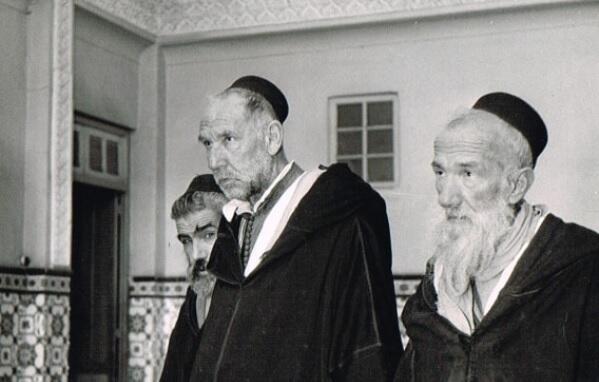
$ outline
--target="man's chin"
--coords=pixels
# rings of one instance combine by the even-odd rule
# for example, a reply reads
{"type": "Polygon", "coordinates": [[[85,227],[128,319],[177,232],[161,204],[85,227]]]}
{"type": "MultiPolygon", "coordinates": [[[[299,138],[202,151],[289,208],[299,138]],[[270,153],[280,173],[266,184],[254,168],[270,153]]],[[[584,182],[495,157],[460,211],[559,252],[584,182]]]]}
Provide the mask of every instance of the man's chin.
{"type": "Polygon", "coordinates": [[[228,200],[232,199],[247,200],[249,193],[247,189],[244,184],[238,181],[231,181],[227,182],[224,182],[221,186],[220,182],[219,185],[223,191],[228,200]]]}

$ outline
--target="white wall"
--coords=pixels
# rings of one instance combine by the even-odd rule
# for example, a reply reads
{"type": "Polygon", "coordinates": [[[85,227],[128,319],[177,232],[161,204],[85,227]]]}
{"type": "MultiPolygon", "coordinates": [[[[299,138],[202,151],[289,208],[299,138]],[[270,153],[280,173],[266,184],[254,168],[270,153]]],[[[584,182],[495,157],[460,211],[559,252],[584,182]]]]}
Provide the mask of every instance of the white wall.
{"type": "Polygon", "coordinates": [[[109,121],[133,128],[137,128],[138,76],[140,55],[149,44],[149,42],[84,10],[76,8],[74,22],[74,103],[75,109],[109,121]]]}
{"type": "MultiPolygon", "coordinates": [[[[393,91],[399,95],[398,167],[400,181],[395,189],[381,191],[387,201],[393,239],[394,271],[398,273],[421,273],[430,254],[430,221],[438,212],[431,168],[433,137],[459,107],[470,106],[481,94],[498,90],[511,92],[529,101],[543,115],[549,130],[549,143],[537,166],[537,181],[530,194],[529,201],[547,204],[551,212],[599,231],[599,151],[592,146],[599,141],[599,93],[599,3],[527,11],[494,13],[329,30],[212,41],[166,48],[165,192],[164,209],[184,190],[193,175],[208,171],[204,154],[196,139],[206,95],[220,91],[242,74],[264,75],[282,88],[290,102],[290,117],[286,123],[285,138],[288,155],[305,168],[328,163],[328,133],[327,98],[337,95],[393,91]]],[[[172,222],[166,219],[166,258],[179,259],[165,264],[165,274],[182,274],[183,263],[172,222]]]]}
{"type": "Polygon", "coordinates": [[[26,74],[26,19],[24,5],[16,1],[10,2],[0,1],[0,59],[0,236],[0,266],[17,266],[22,250],[23,226],[23,195],[24,179],[26,90],[25,86],[26,74]]]}
{"type": "Polygon", "coordinates": [[[161,68],[159,50],[148,41],[86,11],[76,8],[74,26],[74,104],[76,110],[133,129],[130,135],[130,184],[128,199],[130,274],[147,276],[159,273],[160,266],[155,263],[164,259],[162,250],[157,254],[157,243],[163,247],[164,214],[156,205],[162,203],[164,182],[158,182],[163,172],[158,164],[162,162],[164,156],[160,154],[164,142],[159,138],[163,133],[159,88],[161,68]]]}
{"type": "Polygon", "coordinates": [[[161,275],[164,264],[167,259],[164,253],[165,224],[167,224],[167,212],[164,208],[164,111],[164,66],[160,50],[156,45],[146,49],[140,57],[139,86],[138,127],[135,133],[131,135],[130,176],[130,274],[134,276],[144,276],[161,275]]]}

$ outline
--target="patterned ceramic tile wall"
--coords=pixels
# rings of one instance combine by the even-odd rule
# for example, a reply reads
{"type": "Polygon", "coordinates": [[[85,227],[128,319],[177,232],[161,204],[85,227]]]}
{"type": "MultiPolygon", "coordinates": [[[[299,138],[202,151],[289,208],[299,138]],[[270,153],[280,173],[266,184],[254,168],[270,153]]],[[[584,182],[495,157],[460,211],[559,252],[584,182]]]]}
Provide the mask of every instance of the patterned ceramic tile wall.
{"type": "Polygon", "coordinates": [[[188,283],[184,279],[156,280],[148,280],[148,278],[135,278],[130,282],[129,305],[129,348],[128,377],[129,381],[157,381],[161,373],[171,331],[174,326],[180,307],[183,303],[188,283]]]}
{"type": "MultiPolygon", "coordinates": [[[[0,381],[23,382],[68,381],[69,320],[70,308],[69,294],[70,284],[70,277],[44,274],[17,274],[0,272],[0,381]]],[[[187,283],[184,279],[151,280],[141,278],[132,280],[130,285],[129,326],[129,347],[130,353],[128,374],[130,381],[157,381],[160,375],[170,334],[186,292],[187,283]]],[[[398,276],[395,280],[398,315],[400,315],[406,300],[415,290],[420,281],[418,276],[398,276]]],[[[406,340],[402,324],[402,334],[406,340]]]]}
{"type": "Polygon", "coordinates": [[[69,322],[70,306],[69,294],[70,280],[69,276],[59,276],[44,274],[21,274],[2,272],[0,276],[0,381],[28,382],[67,381],[68,377],[69,322]]]}

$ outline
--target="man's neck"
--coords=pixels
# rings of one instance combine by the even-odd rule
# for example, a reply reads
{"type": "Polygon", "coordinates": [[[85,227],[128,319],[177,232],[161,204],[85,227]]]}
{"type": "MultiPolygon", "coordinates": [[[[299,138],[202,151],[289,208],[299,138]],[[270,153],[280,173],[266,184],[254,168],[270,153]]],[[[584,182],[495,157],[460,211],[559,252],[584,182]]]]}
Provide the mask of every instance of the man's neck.
{"type": "Polygon", "coordinates": [[[266,191],[267,191],[283,170],[290,162],[285,158],[280,158],[274,160],[272,168],[267,178],[266,184],[260,192],[253,195],[249,197],[249,202],[252,208],[254,208],[255,204],[259,201],[266,191]]]}

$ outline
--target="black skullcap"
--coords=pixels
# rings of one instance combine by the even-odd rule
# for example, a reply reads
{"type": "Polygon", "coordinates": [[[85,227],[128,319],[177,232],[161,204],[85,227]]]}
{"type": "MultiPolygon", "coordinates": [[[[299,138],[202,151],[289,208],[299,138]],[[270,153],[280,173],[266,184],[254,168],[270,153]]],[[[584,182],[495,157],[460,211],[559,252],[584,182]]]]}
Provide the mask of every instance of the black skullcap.
{"type": "Polygon", "coordinates": [[[263,96],[271,105],[278,119],[282,124],[288,116],[289,107],[286,98],[280,89],[270,81],[260,77],[251,75],[242,77],[236,80],[229,88],[241,88],[253,91],[263,96]]]}
{"type": "Polygon", "coordinates": [[[473,108],[483,110],[491,113],[500,118],[519,131],[525,138],[528,142],[532,152],[533,168],[536,164],[537,159],[546,146],[548,139],[548,135],[545,124],[539,114],[525,101],[513,95],[501,92],[493,92],[480,97],[473,106],[473,108]]]}
{"type": "Polygon", "coordinates": [[[194,177],[187,189],[185,193],[189,193],[198,191],[201,192],[206,192],[223,193],[217,184],[212,174],[205,174],[201,175],[194,177]]]}

